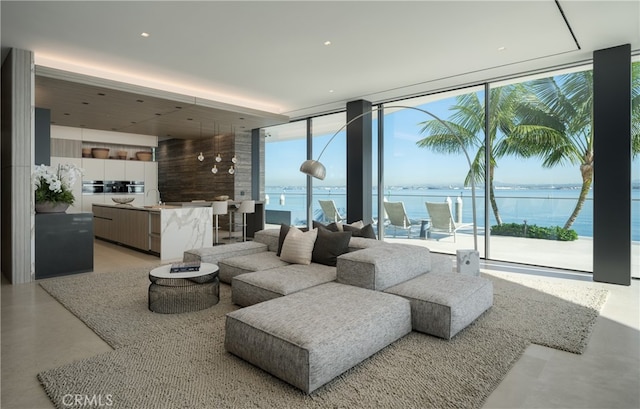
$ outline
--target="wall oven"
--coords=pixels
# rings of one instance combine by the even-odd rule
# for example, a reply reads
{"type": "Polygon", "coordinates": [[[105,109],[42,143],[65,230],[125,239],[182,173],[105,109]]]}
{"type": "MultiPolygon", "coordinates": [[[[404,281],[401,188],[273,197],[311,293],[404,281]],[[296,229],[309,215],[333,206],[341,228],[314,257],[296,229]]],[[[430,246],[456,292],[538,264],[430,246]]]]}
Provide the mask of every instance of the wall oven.
{"type": "Polygon", "coordinates": [[[103,194],[144,194],[144,181],[91,181],[85,180],[82,185],[82,195],[103,194]]]}

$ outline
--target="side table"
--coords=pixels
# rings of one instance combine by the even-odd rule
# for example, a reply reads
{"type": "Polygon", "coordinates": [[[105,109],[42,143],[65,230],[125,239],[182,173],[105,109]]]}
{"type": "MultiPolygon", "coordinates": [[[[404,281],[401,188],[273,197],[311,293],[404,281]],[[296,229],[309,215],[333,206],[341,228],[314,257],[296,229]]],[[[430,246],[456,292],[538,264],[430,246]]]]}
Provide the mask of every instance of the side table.
{"type": "Polygon", "coordinates": [[[211,307],[219,302],[219,289],[218,266],[210,263],[201,263],[199,271],[195,271],[175,273],[170,273],[171,265],[164,265],[151,270],[149,274],[150,285],[148,291],[149,310],[157,313],[170,314],[197,311],[211,307]]]}

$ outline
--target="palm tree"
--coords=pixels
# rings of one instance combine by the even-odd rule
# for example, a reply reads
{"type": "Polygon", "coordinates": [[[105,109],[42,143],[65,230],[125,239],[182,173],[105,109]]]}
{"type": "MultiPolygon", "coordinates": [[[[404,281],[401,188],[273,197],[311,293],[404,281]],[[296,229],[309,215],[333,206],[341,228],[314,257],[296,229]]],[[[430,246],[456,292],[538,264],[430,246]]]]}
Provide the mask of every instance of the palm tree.
{"type": "MultiPolygon", "coordinates": [[[[420,132],[428,135],[416,142],[417,146],[430,149],[437,153],[450,154],[462,154],[461,140],[467,150],[476,152],[472,159],[472,166],[465,179],[465,186],[469,186],[472,176],[474,181],[480,183],[484,182],[485,166],[485,146],[484,141],[485,113],[484,102],[479,97],[478,93],[471,93],[456,97],[456,104],[449,109],[455,111],[445,125],[436,120],[431,120],[420,123],[422,127],[420,132]],[[450,132],[456,132],[457,136],[450,132]]],[[[492,89],[489,102],[490,122],[488,145],[491,152],[491,160],[489,166],[489,199],[494,216],[498,225],[503,224],[499,211],[494,192],[494,172],[497,165],[496,160],[505,149],[501,146],[504,140],[504,135],[508,135],[514,126],[514,109],[519,99],[521,87],[513,85],[492,89]]]]}
{"type": "MultiPolygon", "coordinates": [[[[535,80],[524,84],[528,92],[517,111],[519,125],[514,128],[503,146],[505,150],[501,154],[514,154],[524,157],[538,157],[542,159],[542,167],[549,168],[561,165],[579,165],[582,181],[580,193],[574,209],[564,225],[564,229],[570,229],[583,207],[593,181],[594,160],[593,141],[593,72],[590,70],[535,80]]],[[[640,64],[633,64],[632,106],[632,135],[634,156],[640,151],[640,64]]]]}

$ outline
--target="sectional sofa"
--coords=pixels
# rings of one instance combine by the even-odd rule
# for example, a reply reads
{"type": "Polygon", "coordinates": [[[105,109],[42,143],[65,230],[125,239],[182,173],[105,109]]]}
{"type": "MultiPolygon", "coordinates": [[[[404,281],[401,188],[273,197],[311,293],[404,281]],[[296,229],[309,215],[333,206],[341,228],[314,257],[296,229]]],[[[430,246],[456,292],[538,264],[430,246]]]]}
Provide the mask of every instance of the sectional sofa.
{"type": "Polygon", "coordinates": [[[278,229],[269,229],[256,232],[254,241],[191,250],[184,252],[184,261],[200,261],[218,264],[220,281],[231,285],[233,302],[242,308],[226,315],[225,349],[309,394],[342,373],[413,330],[449,340],[493,305],[493,290],[491,282],[484,278],[453,273],[451,258],[444,255],[432,254],[427,247],[389,243],[373,239],[348,235],[329,234],[320,227],[315,234],[312,260],[292,258],[289,250],[292,244],[303,248],[305,239],[299,232],[288,232],[288,225],[278,229]],[[293,233],[299,234],[292,240],[293,233]]]}

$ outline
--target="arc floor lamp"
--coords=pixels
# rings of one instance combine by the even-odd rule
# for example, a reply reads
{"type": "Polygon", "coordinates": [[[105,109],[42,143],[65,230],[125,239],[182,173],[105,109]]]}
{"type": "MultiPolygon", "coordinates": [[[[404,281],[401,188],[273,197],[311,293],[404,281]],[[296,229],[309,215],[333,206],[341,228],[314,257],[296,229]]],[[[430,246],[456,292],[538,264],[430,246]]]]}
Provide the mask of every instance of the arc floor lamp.
{"type": "Polygon", "coordinates": [[[471,176],[472,209],[474,245],[474,250],[478,250],[477,239],[477,226],[476,205],[475,182],[475,174],[470,157],[462,139],[449,125],[436,115],[424,109],[411,106],[397,105],[390,105],[382,107],[375,107],[367,111],[362,113],[351,119],[335,132],[324,147],[316,160],[311,159],[304,161],[300,167],[301,172],[320,180],[324,180],[326,176],[326,167],[319,161],[325,151],[329,145],[339,133],[354,121],[372,113],[384,109],[410,109],[422,112],[434,119],[444,126],[457,140],[466,158],[471,176]]]}

